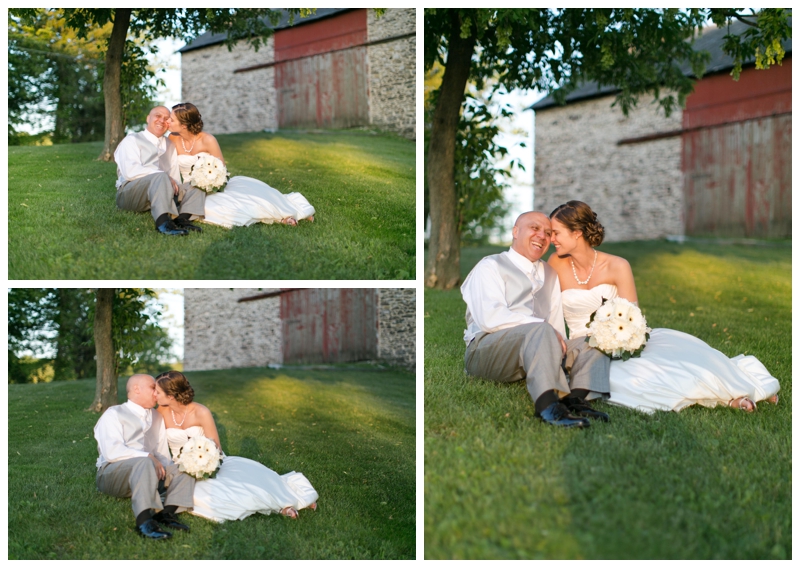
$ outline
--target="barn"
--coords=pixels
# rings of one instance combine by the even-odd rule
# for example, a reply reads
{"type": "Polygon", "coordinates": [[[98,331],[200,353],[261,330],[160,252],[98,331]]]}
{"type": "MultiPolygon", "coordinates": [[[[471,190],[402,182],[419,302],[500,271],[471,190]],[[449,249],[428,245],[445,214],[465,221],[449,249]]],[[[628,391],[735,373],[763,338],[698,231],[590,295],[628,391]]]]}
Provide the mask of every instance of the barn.
{"type": "MultiPolygon", "coordinates": [[[[768,70],[756,70],[752,61],[745,63],[738,83],[729,75],[734,61],[722,52],[722,41],[728,29],[708,28],[695,41],[695,48],[712,54],[704,76],[697,83],[685,106],[666,117],[644,96],[627,117],[613,104],[615,89],[587,82],[568,96],[566,104],[560,107],[550,95],[535,103],[535,208],[546,212],[571,199],[583,200],[593,208],[606,229],[606,241],[655,239],[673,235],[690,236],[781,238],[791,237],[791,38],[783,43],[787,53],[782,65],[774,65],[768,70]]],[[[742,34],[748,26],[738,22],[731,25],[731,33],[742,34]]]]}
{"type": "Polygon", "coordinates": [[[224,44],[225,34],[203,34],[179,50],[181,59],[182,99],[197,105],[201,111],[206,130],[213,133],[249,132],[285,128],[331,128],[374,127],[395,132],[413,140],[416,133],[416,10],[409,9],[388,9],[380,17],[371,9],[319,9],[308,17],[291,20],[286,12],[267,44],[256,51],[241,41],[230,52],[224,44]]]}
{"type": "Polygon", "coordinates": [[[416,296],[414,288],[365,289],[203,289],[185,288],[184,293],[184,369],[190,371],[265,366],[272,364],[310,364],[361,361],[378,361],[413,369],[416,363],[416,296]]]}

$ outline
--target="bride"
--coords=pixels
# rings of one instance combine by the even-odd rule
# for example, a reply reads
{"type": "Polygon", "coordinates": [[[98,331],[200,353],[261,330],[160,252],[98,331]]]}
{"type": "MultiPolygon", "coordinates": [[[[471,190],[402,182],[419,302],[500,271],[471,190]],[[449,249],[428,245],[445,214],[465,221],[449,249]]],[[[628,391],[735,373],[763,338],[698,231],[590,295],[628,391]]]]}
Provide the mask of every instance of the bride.
{"type": "MultiPolygon", "coordinates": [[[[204,221],[229,228],[233,226],[246,226],[259,222],[270,224],[276,222],[294,226],[302,219],[314,220],[315,209],[301,193],[293,192],[285,195],[260,180],[243,176],[235,176],[229,180],[223,192],[206,195],[204,221]]],[[[224,161],[221,150],[214,136],[202,131],[203,125],[199,111],[196,106],[190,103],[182,103],[172,107],[169,126],[170,137],[177,150],[180,173],[186,182],[198,153],[208,153],[224,161]]]]}
{"type": "MultiPolygon", "coordinates": [[[[677,410],[695,404],[711,407],[722,404],[752,413],[756,408],[756,401],[764,400],[777,405],[779,383],[755,357],[740,355],[731,359],[694,336],[671,329],[654,329],[640,357],[622,361],[612,360],[610,375],[610,402],[647,412],[677,410]]],[[[611,299],[619,296],[638,305],[635,283],[629,263],[625,259],[594,250],[603,241],[604,229],[589,206],[581,201],[570,201],[551,212],[552,240],[556,252],[547,261],[557,272],[562,292],[562,305],[571,338],[586,335],[589,317],[601,304],[602,298],[611,299]]]]}
{"type": "MultiPolygon", "coordinates": [[[[242,519],[254,513],[270,514],[277,512],[291,518],[298,518],[298,509],[309,508],[316,511],[318,494],[303,474],[295,472],[280,475],[260,463],[243,457],[225,456],[215,478],[197,481],[195,485],[193,514],[219,522],[242,519]]],[[[184,375],[176,370],[159,374],[156,380],[157,411],[163,416],[170,451],[174,457],[191,436],[203,435],[214,441],[222,454],[220,442],[214,420],[209,409],[193,400],[194,391],[184,375]]]]}

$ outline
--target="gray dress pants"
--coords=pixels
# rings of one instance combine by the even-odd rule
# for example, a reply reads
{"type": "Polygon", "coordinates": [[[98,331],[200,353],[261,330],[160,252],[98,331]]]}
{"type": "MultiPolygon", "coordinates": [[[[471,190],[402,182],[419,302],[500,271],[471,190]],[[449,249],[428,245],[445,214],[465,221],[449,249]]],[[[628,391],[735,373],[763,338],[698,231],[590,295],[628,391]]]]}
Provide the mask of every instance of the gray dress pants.
{"type": "Polygon", "coordinates": [[[188,182],[180,185],[179,195],[180,207],[177,207],[174,201],[174,191],[168,174],[164,172],[159,172],[126,182],[117,189],[116,203],[119,209],[141,212],[150,210],[155,221],[164,213],[168,213],[173,217],[177,217],[179,213],[191,213],[191,219],[204,216],[204,205],[206,193],[192,186],[188,182]]]}
{"type": "MultiPolygon", "coordinates": [[[[159,481],[153,461],[148,457],[138,457],[105,464],[97,471],[96,484],[99,491],[112,496],[131,499],[134,516],[150,508],[156,512],[163,509],[159,491],[159,481]]],[[[167,488],[164,506],[173,505],[183,508],[192,509],[195,478],[179,471],[178,466],[173,464],[165,467],[166,475],[162,485],[167,488]]]]}
{"type": "Polygon", "coordinates": [[[513,382],[524,379],[529,393],[534,402],[546,391],[556,390],[561,398],[568,395],[572,389],[585,389],[594,392],[586,398],[595,398],[609,392],[610,358],[597,350],[589,347],[582,338],[567,340],[567,365],[571,368],[569,382],[561,366],[562,354],[559,340],[554,329],[547,323],[529,323],[491,333],[479,333],[467,347],[465,355],[465,370],[469,375],[499,382],[513,382]]]}

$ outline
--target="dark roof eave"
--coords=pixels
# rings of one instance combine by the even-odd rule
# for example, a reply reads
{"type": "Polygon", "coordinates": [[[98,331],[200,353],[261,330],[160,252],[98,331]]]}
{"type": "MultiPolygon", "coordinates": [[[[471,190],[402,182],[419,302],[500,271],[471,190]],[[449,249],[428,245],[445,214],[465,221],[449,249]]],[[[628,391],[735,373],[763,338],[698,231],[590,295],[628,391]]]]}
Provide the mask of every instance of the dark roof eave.
{"type": "MultiPolygon", "coordinates": [[[[288,22],[288,14],[283,15],[280,22],[274,28],[275,31],[297,26],[327,18],[341,13],[353,10],[353,8],[340,9],[330,8],[317,9],[317,12],[305,18],[295,17],[294,23],[290,26],[288,22]]],[[[226,40],[227,34],[223,33],[213,34],[206,32],[177,51],[179,54],[220,44],[226,40]]]]}

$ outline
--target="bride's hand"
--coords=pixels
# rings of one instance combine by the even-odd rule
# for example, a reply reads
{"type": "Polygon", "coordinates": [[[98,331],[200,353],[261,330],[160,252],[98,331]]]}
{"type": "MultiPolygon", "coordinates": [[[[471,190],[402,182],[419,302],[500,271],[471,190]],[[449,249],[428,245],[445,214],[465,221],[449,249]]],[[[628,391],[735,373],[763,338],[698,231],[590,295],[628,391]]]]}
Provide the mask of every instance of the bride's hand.
{"type": "Polygon", "coordinates": [[[554,330],[559,340],[561,346],[562,352],[562,358],[565,354],[566,356],[567,346],[564,339],[560,333],[556,330],[554,330]]]}

